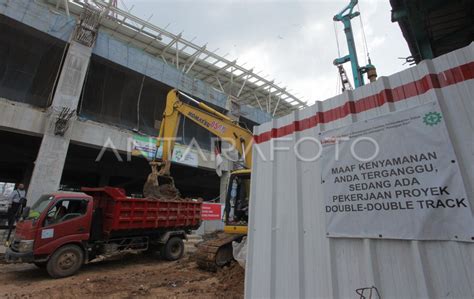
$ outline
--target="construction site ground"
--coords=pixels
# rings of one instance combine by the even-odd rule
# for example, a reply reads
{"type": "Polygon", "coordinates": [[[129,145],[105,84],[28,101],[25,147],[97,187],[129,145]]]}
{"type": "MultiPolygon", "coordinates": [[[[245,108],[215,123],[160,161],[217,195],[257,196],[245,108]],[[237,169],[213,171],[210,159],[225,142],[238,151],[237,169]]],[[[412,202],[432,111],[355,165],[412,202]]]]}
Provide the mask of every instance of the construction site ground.
{"type": "Polygon", "coordinates": [[[157,257],[144,254],[129,255],[115,260],[103,261],[86,265],[74,276],[61,279],[53,279],[49,277],[46,271],[30,264],[6,264],[3,259],[3,254],[0,254],[0,298],[87,298],[94,297],[117,298],[184,298],[194,297],[203,298],[243,298],[244,286],[244,270],[235,262],[215,273],[199,270],[192,253],[187,252],[181,260],[170,262],[162,260],[157,257]]]}

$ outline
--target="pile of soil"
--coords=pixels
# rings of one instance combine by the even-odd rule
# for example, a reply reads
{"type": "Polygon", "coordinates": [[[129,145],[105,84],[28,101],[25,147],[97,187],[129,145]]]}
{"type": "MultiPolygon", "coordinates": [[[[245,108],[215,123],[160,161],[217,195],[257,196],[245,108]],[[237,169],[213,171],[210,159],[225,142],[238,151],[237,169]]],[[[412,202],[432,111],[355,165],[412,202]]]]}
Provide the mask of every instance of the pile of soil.
{"type": "Polygon", "coordinates": [[[215,273],[200,270],[194,260],[188,256],[176,262],[170,262],[159,260],[155,257],[143,255],[126,256],[122,260],[106,261],[84,265],[80,272],[75,276],[62,279],[51,279],[45,271],[29,264],[0,264],[0,297],[15,298],[87,298],[91,297],[124,298],[136,297],[145,298],[188,298],[192,297],[223,298],[243,298],[244,286],[244,270],[236,262],[215,273]]]}
{"type": "Polygon", "coordinates": [[[244,289],[245,277],[245,271],[238,263],[234,261],[230,265],[225,267],[222,269],[218,270],[217,275],[219,281],[230,294],[243,294],[244,289]]]}

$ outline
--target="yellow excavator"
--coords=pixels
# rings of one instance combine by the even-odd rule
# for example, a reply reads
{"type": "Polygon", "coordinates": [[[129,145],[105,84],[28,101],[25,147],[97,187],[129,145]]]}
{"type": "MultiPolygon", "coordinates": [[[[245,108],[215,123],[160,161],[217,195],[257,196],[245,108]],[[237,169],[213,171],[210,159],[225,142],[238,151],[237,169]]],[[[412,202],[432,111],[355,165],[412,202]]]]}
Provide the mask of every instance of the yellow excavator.
{"type": "Polygon", "coordinates": [[[163,146],[163,153],[160,160],[153,160],[150,164],[152,171],[147,180],[144,187],[144,195],[148,197],[173,196],[179,195],[179,191],[174,186],[174,181],[170,174],[171,159],[180,118],[183,116],[197,124],[231,145],[238,153],[243,168],[231,172],[225,199],[224,218],[224,232],[209,240],[205,241],[198,245],[196,256],[198,265],[205,270],[214,271],[228,263],[233,259],[232,241],[240,242],[247,233],[250,181],[251,177],[252,149],[253,136],[251,131],[242,127],[235,121],[207,105],[194,99],[186,94],[174,89],[167,94],[166,104],[157,141],[157,148],[163,146]],[[194,103],[197,107],[180,100],[180,96],[188,99],[194,103]]]}

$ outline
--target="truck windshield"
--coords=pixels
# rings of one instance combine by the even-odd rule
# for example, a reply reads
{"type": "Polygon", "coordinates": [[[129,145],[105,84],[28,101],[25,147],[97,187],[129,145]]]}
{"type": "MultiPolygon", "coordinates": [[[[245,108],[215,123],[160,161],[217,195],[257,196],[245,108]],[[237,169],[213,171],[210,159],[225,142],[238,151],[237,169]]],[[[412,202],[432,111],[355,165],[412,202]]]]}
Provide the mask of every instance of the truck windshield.
{"type": "Polygon", "coordinates": [[[39,198],[39,200],[35,202],[32,206],[30,210],[30,215],[29,213],[28,219],[35,219],[39,218],[40,214],[46,209],[51,201],[55,199],[53,195],[44,195],[39,198]]]}

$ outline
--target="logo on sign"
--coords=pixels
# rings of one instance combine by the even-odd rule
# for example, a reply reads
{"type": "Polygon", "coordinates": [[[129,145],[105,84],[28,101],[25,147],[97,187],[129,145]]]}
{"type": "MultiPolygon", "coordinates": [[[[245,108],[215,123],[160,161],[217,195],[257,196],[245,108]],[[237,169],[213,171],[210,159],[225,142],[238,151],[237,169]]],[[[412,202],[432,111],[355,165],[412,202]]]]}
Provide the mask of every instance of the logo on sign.
{"type": "Polygon", "coordinates": [[[429,112],[428,114],[427,112],[423,118],[423,122],[427,125],[430,126],[434,126],[440,123],[442,119],[442,117],[441,113],[437,112],[429,112]]]}

